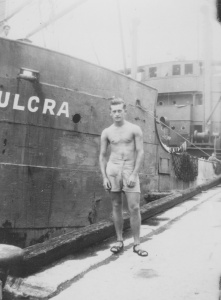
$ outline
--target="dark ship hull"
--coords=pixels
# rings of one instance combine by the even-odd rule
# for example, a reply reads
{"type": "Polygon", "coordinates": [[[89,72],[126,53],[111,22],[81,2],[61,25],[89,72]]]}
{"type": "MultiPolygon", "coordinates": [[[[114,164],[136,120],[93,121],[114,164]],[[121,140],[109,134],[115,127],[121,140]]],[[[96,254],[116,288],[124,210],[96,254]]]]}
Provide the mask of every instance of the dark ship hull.
{"type": "Polygon", "coordinates": [[[109,98],[114,95],[122,97],[127,101],[128,120],[139,125],[144,133],[144,142],[145,158],[140,175],[142,196],[149,191],[167,191],[174,187],[178,184],[179,188],[186,188],[188,184],[178,183],[171,174],[171,161],[168,153],[164,151],[159,142],[156,132],[156,125],[153,117],[147,113],[154,115],[157,96],[157,90],[121,74],[106,69],[69,56],[25,43],[0,38],[0,45],[1,52],[0,57],[0,139],[1,143],[0,160],[0,242],[15,244],[23,247],[43,241],[58,234],[64,233],[74,228],[85,226],[110,218],[111,206],[109,195],[104,192],[98,162],[100,135],[103,129],[111,124],[111,119],[109,115],[109,98]]]}

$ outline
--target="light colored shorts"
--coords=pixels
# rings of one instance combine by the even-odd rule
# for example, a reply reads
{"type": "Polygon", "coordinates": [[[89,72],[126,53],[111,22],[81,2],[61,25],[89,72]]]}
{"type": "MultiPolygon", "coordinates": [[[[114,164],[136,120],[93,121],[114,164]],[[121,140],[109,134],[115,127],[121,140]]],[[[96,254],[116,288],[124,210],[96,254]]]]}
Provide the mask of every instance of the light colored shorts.
{"type": "Polygon", "coordinates": [[[131,187],[130,188],[127,184],[127,180],[132,173],[134,168],[134,166],[124,161],[118,161],[114,162],[110,161],[107,163],[106,172],[107,176],[111,184],[111,192],[122,192],[120,191],[129,192],[133,192],[140,193],[140,184],[138,174],[137,176],[135,186],[131,187]]]}

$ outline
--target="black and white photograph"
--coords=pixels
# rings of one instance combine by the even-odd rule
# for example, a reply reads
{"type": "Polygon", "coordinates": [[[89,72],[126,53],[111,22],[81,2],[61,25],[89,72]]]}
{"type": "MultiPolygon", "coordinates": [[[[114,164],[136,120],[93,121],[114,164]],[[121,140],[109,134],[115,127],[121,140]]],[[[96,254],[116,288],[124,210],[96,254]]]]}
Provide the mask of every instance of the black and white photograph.
{"type": "Polygon", "coordinates": [[[0,0],[0,300],[208,300],[221,300],[221,41],[221,0],[0,0]]]}

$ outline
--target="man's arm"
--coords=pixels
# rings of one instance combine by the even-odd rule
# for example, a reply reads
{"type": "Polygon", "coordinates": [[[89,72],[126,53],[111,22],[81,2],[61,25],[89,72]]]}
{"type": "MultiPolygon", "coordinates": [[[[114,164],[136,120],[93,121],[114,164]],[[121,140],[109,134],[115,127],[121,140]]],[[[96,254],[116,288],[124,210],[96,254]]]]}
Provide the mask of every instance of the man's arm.
{"type": "Polygon", "coordinates": [[[137,125],[134,135],[135,141],[135,145],[136,157],[135,166],[133,171],[128,180],[127,185],[133,187],[135,184],[136,180],[136,176],[137,176],[142,163],[144,154],[143,145],[143,134],[141,129],[137,125]]]}
{"type": "Polygon", "coordinates": [[[111,185],[107,177],[106,172],[107,159],[106,158],[108,143],[107,133],[106,129],[102,132],[101,137],[101,141],[100,152],[99,159],[100,167],[103,179],[103,183],[105,190],[109,190],[111,187],[111,185]]]}
{"type": "Polygon", "coordinates": [[[135,165],[134,169],[133,174],[137,175],[141,166],[143,159],[144,154],[143,145],[143,135],[142,130],[138,127],[135,134],[135,139],[136,155],[137,153],[135,165]]]}

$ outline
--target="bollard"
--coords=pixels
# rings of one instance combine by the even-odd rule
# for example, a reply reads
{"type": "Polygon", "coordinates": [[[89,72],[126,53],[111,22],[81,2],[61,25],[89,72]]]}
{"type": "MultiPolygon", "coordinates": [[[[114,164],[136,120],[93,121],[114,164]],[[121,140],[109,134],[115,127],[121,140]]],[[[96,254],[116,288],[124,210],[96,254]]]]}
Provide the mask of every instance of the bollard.
{"type": "Polygon", "coordinates": [[[16,267],[23,259],[24,255],[24,251],[20,248],[15,246],[3,244],[0,244],[0,300],[2,300],[3,294],[3,289],[7,278],[8,272],[9,274],[10,269],[16,267]]]}

